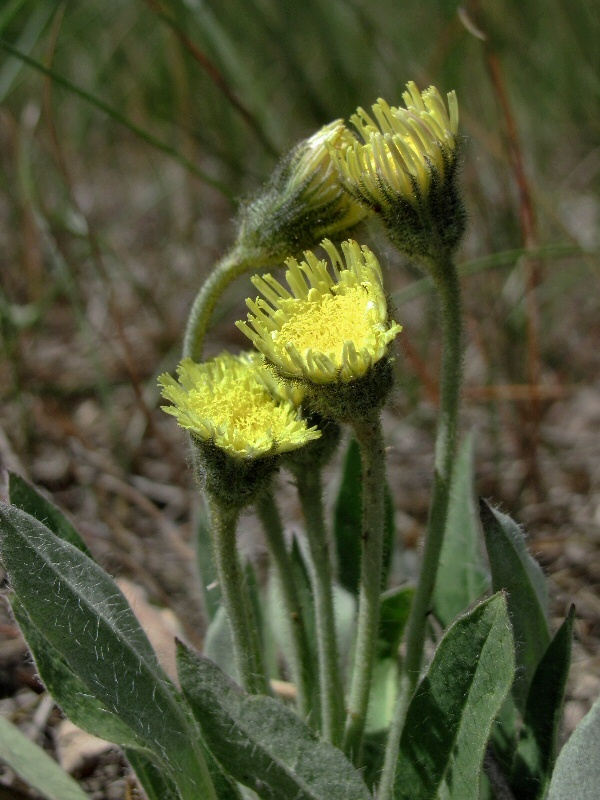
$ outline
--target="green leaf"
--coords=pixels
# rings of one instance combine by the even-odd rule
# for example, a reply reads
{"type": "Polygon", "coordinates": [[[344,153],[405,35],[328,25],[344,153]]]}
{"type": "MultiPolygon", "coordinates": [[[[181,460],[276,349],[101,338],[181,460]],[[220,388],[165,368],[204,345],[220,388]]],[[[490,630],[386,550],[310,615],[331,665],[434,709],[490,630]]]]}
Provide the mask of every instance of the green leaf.
{"type": "Polygon", "coordinates": [[[394,800],[433,800],[445,780],[447,786],[446,795],[454,800],[478,800],[481,766],[492,723],[511,685],[514,674],[514,657],[512,637],[504,595],[500,593],[480,604],[468,614],[458,619],[448,630],[439,645],[427,672],[409,705],[401,738],[394,787],[394,800]]]}
{"type": "Polygon", "coordinates": [[[84,685],[89,693],[127,725],[171,770],[183,800],[196,800],[200,789],[206,790],[206,798],[216,798],[197,742],[195,727],[188,719],[175,689],[160,666],[149,642],[122,593],[108,575],[76,547],[60,539],[39,521],[19,509],[0,503],[0,539],[1,553],[11,584],[33,625],[40,631],[84,685]]]}
{"type": "Polygon", "coordinates": [[[360,450],[357,442],[352,438],[349,443],[344,463],[341,483],[334,510],[334,535],[336,546],[338,566],[338,577],[342,586],[355,595],[358,591],[361,555],[360,548],[360,535],[362,511],[361,490],[362,492],[360,450]]]}
{"type": "Polygon", "coordinates": [[[532,680],[525,709],[523,725],[514,764],[511,784],[516,800],[542,800],[546,795],[556,756],[556,744],[560,726],[565,687],[570,667],[575,608],[571,607],[568,615],[548,647],[537,668],[532,680]]]}
{"type": "Polygon", "coordinates": [[[74,780],[41,748],[29,739],[15,726],[5,718],[0,717],[0,759],[4,762],[26,783],[48,800],[88,800],[88,796],[82,791],[74,780]]]}
{"type": "Polygon", "coordinates": [[[231,629],[225,608],[220,605],[206,632],[203,647],[203,654],[214,662],[232,679],[239,682],[239,677],[236,665],[231,629]]]}
{"type": "Polygon", "coordinates": [[[465,612],[472,604],[483,596],[489,590],[489,581],[481,551],[481,538],[474,486],[474,438],[471,433],[465,440],[458,454],[453,470],[452,486],[445,535],[437,575],[433,600],[435,614],[445,628],[460,614],[465,612]]]}
{"type": "Polygon", "coordinates": [[[125,747],[124,752],[127,759],[147,796],[147,800],[179,800],[179,795],[174,783],[165,772],[161,770],[148,758],[138,750],[125,747]]]}
{"type": "Polygon", "coordinates": [[[407,623],[415,591],[413,587],[398,587],[383,593],[381,600],[379,628],[377,649],[379,658],[396,658],[398,649],[407,623]]]}
{"type": "Polygon", "coordinates": [[[12,505],[29,514],[42,523],[61,539],[70,543],[92,559],[92,555],[87,546],[75,528],[59,508],[41,494],[35,488],[16,473],[9,473],[9,498],[12,505]]]}
{"type": "Polygon", "coordinates": [[[212,752],[236,780],[254,790],[265,800],[364,800],[371,797],[359,774],[337,748],[320,740],[289,708],[269,697],[248,695],[228,679],[220,669],[210,661],[197,656],[180,643],[178,650],[178,670],[182,689],[201,727],[212,752]]]}
{"type": "Polygon", "coordinates": [[[523,710],[529,687],[535,671],[550,642],[550,637],[547,619],[548,595],[546,580],[540,567],[529,553],[522,530],[510,517],[498,512],[481,499],[480,512],[491,569],[493,591],[507,590],[508,596],[508,610],[514,634],[517,666],[517,676],[512,690],[518,707],[523,710]]]}
{"type": "Polygon", "coordinates": [[[598,800],[600,781],[600,759],[598,755],[600,751],[600,697],[579,724],[559,754],[550,785],[547,800],[598,800]]]}
{"type": "Polygon", "coordinates": [[[143,739],[135,734],[124,722],[95,697],[91,696],[85,683],[79,679],[58,651],[32,622],[18,597],[14,595],[9,598],[13,613],[34,658],[38,672],[46,688],[69,719],[79,727],[96,736],[124,747],[139,747],[146,749],[147,745],[143,739]]]}
{"type": "Polygon", "coordinates": [[[393,717],[393,713],[398,689],[399,675],[398,658],[386,658],[376,661],[373,669],[366,726],[367,735],[388,729],[393,717]]]}
{"type": "MultiPolygon", "coordinates": [[[[360,574],[361,552],[362,498],[362,480],[360,450],[356,440],[352,439],[349,443],[344,464],[341,483],[334,510],[334,536],[338,565],[338,579],[341,585],[354,596],[358,593],[360,574]]],[[[394,507],[391,492],[386,485],[385,498],[385,526],[384,559],[382,574],[382,589],[386,586],[394,546],[395,532],[394,507]]]]}

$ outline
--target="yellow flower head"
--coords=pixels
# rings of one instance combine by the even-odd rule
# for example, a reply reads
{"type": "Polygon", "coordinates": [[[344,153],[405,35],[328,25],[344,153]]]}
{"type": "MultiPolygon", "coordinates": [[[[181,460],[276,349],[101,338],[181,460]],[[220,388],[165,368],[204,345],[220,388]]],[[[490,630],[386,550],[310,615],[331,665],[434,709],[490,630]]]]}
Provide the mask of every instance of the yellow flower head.
{"type": "Polygon", "coordinates": [[[305,262],[288,257],[286,279],[291,291],[286,290],[271,274],[251,279],[264,298],[246,301],[250,311],[247,322],[237,322],[238,326],[252,341],[257,348],[285,377],[305,379],[316,384],[330,384],[341,381],[346,383],[365,375],[372,366],[385,356],[389,344],[401,329],[400,325],[388,321],[386,300],[379,263],[372,251],[352,240],[342,243],[342,255],[328,239],[321,243],[331,261],[332,277],[327,261],[318,259],[311,251],[305,252],[305,262]]]}
{"type": "Polygon", "coordinates": [[[458,108],[455,91],[447,95],[448,109],[437,89],[433,86],[420,93],[413,81],[408,83],[403,98],[407,108],[391,107],[381,98],[372,107],[374,119],[361,108],[350,118],[365,143],[356,142],[343,152],[330,150],[342,182],[351,195],[371,206],[386,209],[399,197],[412,203],[418,202],[418,194],[426,196],[431,185],[432,173],[436,172],[442,180],[455,151],[458,131],[458,108]]]}
{"type": "Polygon", "coordinates": [[[309,428],[300,414],[298,406],[292,401],[300,399],[298,394],[278,381],[271,371],[263,365],[259,354],[244,354],[237,356],[224,353],[211,361],[199,364],[186,357],[177,368],[179,383],[169,374],[160,375],[159,382],[163,388],[162,395],[175,405],[162,408],[168,413],[176,417],[178,423],[200,441],[211,442],[235,459],[257,458],[287,452],[303,446],[321,435],[315,427],[309,428]]]}

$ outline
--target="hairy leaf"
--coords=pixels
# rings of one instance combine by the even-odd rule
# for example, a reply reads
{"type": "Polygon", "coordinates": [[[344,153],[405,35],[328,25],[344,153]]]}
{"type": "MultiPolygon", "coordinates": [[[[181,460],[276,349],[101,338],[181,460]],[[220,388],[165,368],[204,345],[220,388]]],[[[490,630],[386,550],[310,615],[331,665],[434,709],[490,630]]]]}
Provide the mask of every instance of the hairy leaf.
{"type": "Polygon", "coordinates": [[[514,657],[512,636],[503,594],[499,593],[482,603],[451,626],[440,643],[429,668],[409,705],[401,739],[394,786],[394,800],[433,800],[445,781],[447,797],[453,800],[478,800],[481,766],[492,723],[511,685],[514,674],[514,657]]]}
{"type": "Polygon", "coordinates": [[[437,574],[433,601],[436,615],[445,628],[460,614],[463,613],[489,589],[489,582],[481,550],[481,536],[474,485],[474,453],[473,436],[469,435],[465,440],[458,454],[453,470],[451,494],[443,545],[437,574]]]}
{"type": "Polygon", "coordinates": [[[522,530],[510,517],[498,512],[481,499],[480,512],[492,574],[492,583],[494,591],[506,590],[508,594],[508,610],[514,634],[517,666],[517,676],[512,690],[518,706],[522,711],[525,704],[528,690],[535,671],[550,642],[550,637],[547,619],[548,591],[545,578],[540,567],[528,551],[522,530]]]}
{"type": "Polygon", "coordinates": [[[600,759],[598,755],[600,751],[600,697],[579,724],[563,748],[558,757],[550,785],[547,800],[598,800],[600,781],[600,759]]]}
{"type": "Polygon", "coordinates": [[[565,687],[570,667],[575,610],[573,606],[567,617],[557,632],[541,660],[532,679],[525,709],[523,725],[516,754],[511,784],[516,800],[542,800],[546,794],[556,756],[556,743],[560,726],[565,687]]]}
{"type": "Polygon", "coordinates": [[[16,508],[0,503],[0,538],[1,554],[13,588],[33,625],[40,631],[93,696],[124,723],[170,766],[183,800],[196,800],[199,788],[204,787],[207,798],[215,798],[204,760],[195,739],[194,726],[188,719],[176,691],[159,665],[152,647],[121,592],[109,576],[76,547],[60,539],[36,519],[16,508]]]}
{"type": "Polygon", "coordinates": [[[178,650],[178,670],[183,691],[201,727],[212,752],[236,780],[249,787],[266,800],[368,800],[370,794],[359,774],[337,748],[320,740],[290,709],[269,697],[248,695],[235,685],[213,662],[195,655],[180,643],[178,650]]]}

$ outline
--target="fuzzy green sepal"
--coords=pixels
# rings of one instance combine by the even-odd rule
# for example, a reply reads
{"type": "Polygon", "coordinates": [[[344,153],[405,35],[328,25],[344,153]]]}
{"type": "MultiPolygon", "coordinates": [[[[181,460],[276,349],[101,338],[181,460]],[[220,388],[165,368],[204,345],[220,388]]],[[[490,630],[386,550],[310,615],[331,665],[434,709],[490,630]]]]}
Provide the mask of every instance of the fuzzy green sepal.
{"type": "Polygon", "coordinates": [[[217,503],[223,508],[240,510],[253,503],[266,488],[281,464],[280,456],[272,456],[253,458],[234,458],[221,448],[209,442],[190,434],[194,470],[201,488],[214,497],[217,503]]]}

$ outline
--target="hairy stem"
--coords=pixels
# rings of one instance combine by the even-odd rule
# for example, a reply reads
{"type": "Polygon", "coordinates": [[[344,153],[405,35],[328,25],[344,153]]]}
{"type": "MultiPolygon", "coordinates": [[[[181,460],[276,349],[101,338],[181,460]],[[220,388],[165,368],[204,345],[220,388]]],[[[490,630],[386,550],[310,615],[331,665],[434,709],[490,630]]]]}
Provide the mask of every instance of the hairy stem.
{"type": "Polygon", "coordinates": [[[258,516],[261,521],[275,568],[276,576],[285,608],[285,618],[288,630],[290,669],[297,693],[297,709],[300,716],[306,720],[311,714],[315,679],[312,655],[308,640],[292,564],[285,541],[282,523],[273,493],[269,490],[261,494],[255,505],[258,516]]]}
{"type": "Polygon", "coordinates": [[[212,269],[199,291],[192,305],[189,315],[184,338],[183,356],[192,358],[196,362],[201,361],[204,342],[216,304],[223,293],[233,281],[243,274],[268,264],[262,264],[258,258],[243,251],[239,245],[232,248],[212,269]]]}
{"type": "Polygon", "coordinates": [[[322,734],[325,739],[336,745],[340,744],[343,712],[343,695],[334,611],[331,572],[328,541],[323,511],[321,476],[320,470],[299,468],[295,472],[300,501],[305,519],[309,553],[308,563],[315,606],[322,726],[322,734]]]}
{"type": "Polygon", "coordinates": [[[208,495],[208,503],[211,514],[211,529],[214,553],[222,597],[227,613],[231,629],[236,664],[242,686],[251,694],[268,694],[270,690],[265,673],[259,641],[258,629],[240,563],[237,547],[236,532],[239,510],[226,508],[212,496],[208,495]]]}
{"type": "Polygon", "coordinates": [[[344,739],[344,751],[357,764],[360,758],[370,693],[375,650],[378,636],[383,554],[384,529],[385,453],[379,411],[364,418],[355,420],[353,424],[354,432],[360,448],[362,471],[362,495],[363,499],[361,535],[362,551],[357,635],[344,739]]]}
{"type": "Polygon", "coordinates": [[[462,360],[461,338],[462,328],[459,280],[454,263],[447,257],[432,269],[441,305],[443,347],[442,360],[440,405],[436,436],[434,478],[421,570],[408,622],[404,668],[404,676],[388,738],[384,767],[378,796],[379,800],[391,800],[395,767],[406,709],[419,677],[422,659],[428,615],[435,583],[446,524],[453,464],[455,458],[462,360]]]}

